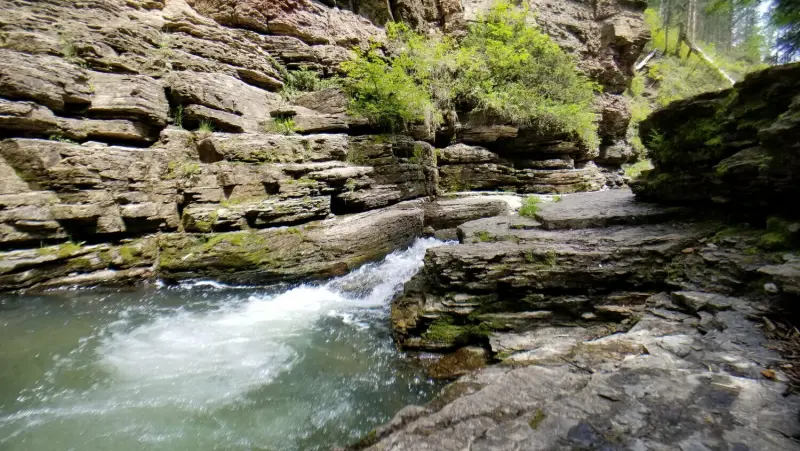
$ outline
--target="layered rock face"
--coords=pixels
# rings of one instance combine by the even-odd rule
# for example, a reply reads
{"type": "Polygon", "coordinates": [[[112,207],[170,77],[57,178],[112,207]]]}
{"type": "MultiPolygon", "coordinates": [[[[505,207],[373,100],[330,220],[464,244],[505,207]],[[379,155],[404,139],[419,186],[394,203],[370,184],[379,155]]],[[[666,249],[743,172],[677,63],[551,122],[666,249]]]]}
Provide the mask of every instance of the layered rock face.
{"type": "MultiPolygon", "coordinates": [[[[433,223],[449,229],[475,216],[458,206],[460,221],[442,220],[425,212],[448,210],[447,204],[383,210],[393,205],[450,190],[510,190],[522,192],[569,192],[600,189],[606,180],[592,160],[599,158],[564,137],[544,137],[503,124],[491,124],[465,113],[454,145],[436,150],[434,136],[380,136],[362,120],[347,116],[347,98],[336,88],[298,95],[289,101],[280,95],[288,69],[308,68],[326,75],[335,75],[354,47],[366,48],[372,40],[383,40],[382,24],[388,19],[404,20],[420,28],[435,27],[459,34],[474,15],[491,4],[436,0],[384,2],[351,2],[215,0],[90,0],[77,3],[60,0],[3,0],[0,4],[0,232],[3,289],[135,278],[157,274],[165,277],[220,276],[242,272],[241,280],[331,275],[403,244],[433,223]],[[376,224],[374,234],[324,221],[376,210],[397,220],[361,218],[359,224],[376,224]],[[336,246],[330,236],[343,230],[342,242],[354,239],[358,246],[336,246]],[[302,249],[303,258],[285,255],[284,248],[302,249]],[[266,242],[275,243],[270,255],[257,251],[266,242]],[[284,233],[302,226],[319,232],[284,233]],[[250,256],[228,259],[238,253],[250,256]]],[[[599,97],[604,143],[614,143],[627,123],[626,108],[617,95],[630,80],[630,67],[646,37],[641,25],[641,5],[635,2],[612,2],[602,7],[593,4],[532,2],[542,26],[579,58],[584,69],[603,84],[607,92],[599,97]]],[[[497,211],[478,203],[478,214],[497,211]]]]}
{"type": "Polygon", "coordinates": [[[392,319],[398,344],[406,349],[452,352],[430,369],[433,376],[461,377],[430,405],[408,407],[356,448],[377,450],[434,449],[446,450],[583,449],[795,449],[800,428],[796,419],[800,399],[786,382],[796,386],[795,363],[777,363],[792,357],[791,345],[769,340],[794,335],[792,323],[776,326],[768,317],[784,322],[796,318],[800,279],[800,224],[796,223],[797,209],[798,64],[771,68],[750,76],[730,90],[673,103],[645,120],[641,129],[655,167],[633,186],[636,196],[626,190],[571,194],[540,204],[532,219],[513,216],[479,219],[459,226],[460,245],[428,249],[424,268],[393,303],[392,319]],[[744,217],[757,227],[716,223],[711,205],[723,205],[717,218],[744,217]],[[475,367],[492,362],[497,364],[479,371],[475,367]]]}
{"type": "Polygon", "coordinates": [[[354,448],[375,450],[660,449],[795,449],[791,438],[800,432],[796,418],[800,397],[788,393],[781,358],[761,329],[777,326],[760,318],[780,299],[797,303],[798,257],[793,253],[771,253],[757,249],[760,233],[729,230],[711,222],[691,222],[691,211],[637,202],[627,189],[570,195],[541,205],[535,219],[513,216],[479,219],[458,227],[461,244],[428,249],[423,271],[406,285],[405,292],[392,303],[392,320],[398,342],[405,349],[447,352],[459,348],[431,368],[432,376],[461,377],[429,405],[407,407],[354,448]],[[498,364],[477,371],[488,360],[498,364]]]}
{"type": "MultiPolygon", "coordinates": [[[[676,223],[658,224],[680,213],[635,203],[629,190],[615,190],[566,198],[543,206],[538,220],[516,217],[495,217],[468,222],[458,228],[461,245],[431,249],[426,253],[424,270],[407,286],[404,294],[393,303],[393,325],[401,346],[411,349],[447,350],[471,343],[481,344],[495,332],[522,330],[565,323],[582,324],[602,335],[625,325],[642,312],[649,292],[663,287],[668,275],[668,263],[696,241],[710,234],[712,230],[705,226],[676,223]]],[[[496,354],[509,351],[504,349],[492,349],[496,354]]]]}
{"type": "MultiPolygon", "coordinates": [[[[633,74],[632,68],[650,37],[642,16],[647,2],[633,1],[592,1],[588,2],[568,1],[530,0],[526,3],[535,14],[535,22],[565,50],[577,56],[579,67],[601,86],[603,93],[596,98],[601,144],[598,151],[589,151],[569,137],[558,135],[544,135],[534,130],[522,129],[483,115],[461,112],[460,123],[455,125],[453,132],[457,141],[480,147],[480,158],[473,152],[465,156],[463,150],[454,154],[441,169],[443,188],[482,189],[511,189],[523,192],[564,193],[595,190],[605,185],[620,187],[619,166],[636,158],[625,137],[630,118],[630,106],[622,94],[630,84],[633,74]]],[[[466,22],[473,20],[492,6],[492,1],[464,1],[456,14],[443,15],[444,30],[463,30],[466,22]]],[[[451,11],[450,2],[442,0],[441,11],[451,11]]]]}
{"type": "Polygon", "coordinates": [[[776,214],[795,217],[799,214],[796,206],[800,188],[796,181],[800,168],[800,69],[800,63],[774,67],[749,75],[730,90],[707,94],[673,103],[653,114],[640,125],[641,136],[648,147],[655,169],[646,174],[634,185],[634,190],[641,199],[676,203],[717,204],[746,215],[776,214]]]}

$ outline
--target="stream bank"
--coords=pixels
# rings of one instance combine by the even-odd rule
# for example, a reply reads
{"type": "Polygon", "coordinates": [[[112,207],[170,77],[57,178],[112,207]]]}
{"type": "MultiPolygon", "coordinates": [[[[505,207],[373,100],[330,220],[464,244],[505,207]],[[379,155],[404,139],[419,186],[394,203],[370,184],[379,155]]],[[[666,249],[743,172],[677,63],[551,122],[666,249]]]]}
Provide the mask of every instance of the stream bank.
{"type": "Polygon", "coordinates": [[[797,303],[800,298],[800,218],[796,209],[800,122],[797,117],[799,65],[794,63],[752,74],[732,89],[675,102],[642,122],[642,138],[652,149],[654,169],[632,183],[633,189],[572,194],[541,204],[531,217],[508,216],[477,219],[458,226],[459,245],[428,250],[424,266],[391,305],[395,338],[402,348],[450,352],[465,346],[482,349],[489,368],[452,371],[457,380],[428,405],[407,407],[354,448],[376,450],[662,449],[701,450],[755,450],[800,449],[800,397],[797,393],[797,303]]]}

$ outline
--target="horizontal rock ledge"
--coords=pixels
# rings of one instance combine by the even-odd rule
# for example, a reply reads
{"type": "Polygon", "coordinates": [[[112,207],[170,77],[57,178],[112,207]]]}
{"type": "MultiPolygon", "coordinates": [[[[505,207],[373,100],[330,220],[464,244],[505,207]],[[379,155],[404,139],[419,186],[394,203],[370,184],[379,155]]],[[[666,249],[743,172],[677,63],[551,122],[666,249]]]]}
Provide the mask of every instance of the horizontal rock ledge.
{"type": "MultiPolygon", "coordinates": [[[[276,227],[217,233],[194,233],[172,232],[146,235],[140,238],[100,244],[66,243],[33,249],[0,252],[0,291],[25,290],[74,286],[117,285],[158,278],[173,281],[202,277],[233,283],[266,283],[332,277],[342,275],[367,262],[379,259],[391,252],[408,246],[429,227],[454,226],[482,215],[504,214],[511,210],[505,202],[510,196],[464,197],[466,208],[455,199],[432,200],[418,199],[363,213],[310,222],[293,227],[276,227]]],[[[68,212],[72,217],[79,214],[90,217],[97,214],[90,209],[85,212],[74,210],[68,212]]]]}

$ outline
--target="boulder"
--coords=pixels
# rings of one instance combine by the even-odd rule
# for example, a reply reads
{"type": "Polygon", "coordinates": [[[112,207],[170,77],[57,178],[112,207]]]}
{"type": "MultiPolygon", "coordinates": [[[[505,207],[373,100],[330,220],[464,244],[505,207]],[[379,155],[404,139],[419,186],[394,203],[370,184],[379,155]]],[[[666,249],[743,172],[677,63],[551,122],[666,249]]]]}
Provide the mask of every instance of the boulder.
{"type": "Polygon", "coordinates": [[[508,215],[512,207],[520,201],[514,196],[491,195],[489,196],[461,196],[453,198],[441,197],[432,202],[425,204],[425,225],[431,227],[435,230],[454,228],[466,222],[481,218],[496,216],[508,215]]]}
{"type": "Polygon", "coordinates": [[[686,212],[676,207],[664,207],[637,201],[631,191],[625,189],[603,191],[581,195],[564,195],[559,202],[546,202],[541,204],[536,215],[536,219],[542,227],[549,230],[564,229],[577,229],[601,227],[624,224],[639,224],[658,223],[677,218],[686,212]]]}
{"type": "Polygon", "coordinates": [[[632,186],[636,194],[645,200],[718,206],[735,210],[739,214],[755,217],[776,214],[792,217],[797,216],[797,210],[791,207],[799,194],[796,175],[800,171],[800,150],[794,137],[800,129],[797,115],[800,110],[800,63],[776,66],[749,75],[730,90],[705,94],[673,103],[649,116],[640,126],[640,135],[648,148],[655,169],[644,174],[632,186]]]}

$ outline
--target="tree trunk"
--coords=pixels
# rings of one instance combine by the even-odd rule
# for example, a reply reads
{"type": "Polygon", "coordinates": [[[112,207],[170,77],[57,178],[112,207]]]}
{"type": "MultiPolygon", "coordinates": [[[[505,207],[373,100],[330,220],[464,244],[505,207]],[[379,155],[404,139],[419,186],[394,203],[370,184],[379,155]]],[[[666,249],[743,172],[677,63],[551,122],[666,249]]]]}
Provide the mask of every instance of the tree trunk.
{"type": "Polygon", "coordinates": [[[686,39],[686,43],[689,47],[691,52],[696,52],[700,58],[719,73],[722,77],[728,81],[731,86],[735,85],[735,80],[731,77],[710,58],[701,48],[694,44],[694,42],[686,39]]]}

